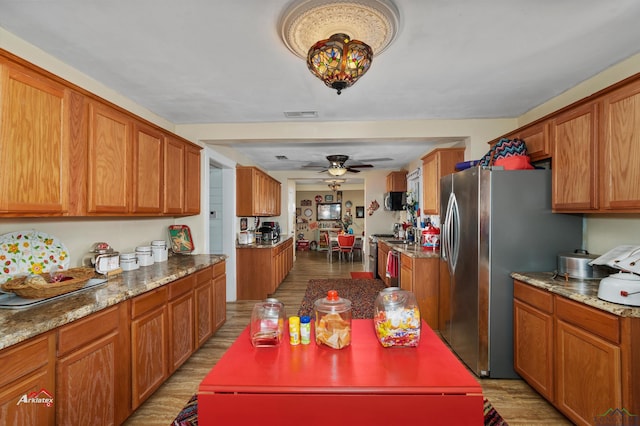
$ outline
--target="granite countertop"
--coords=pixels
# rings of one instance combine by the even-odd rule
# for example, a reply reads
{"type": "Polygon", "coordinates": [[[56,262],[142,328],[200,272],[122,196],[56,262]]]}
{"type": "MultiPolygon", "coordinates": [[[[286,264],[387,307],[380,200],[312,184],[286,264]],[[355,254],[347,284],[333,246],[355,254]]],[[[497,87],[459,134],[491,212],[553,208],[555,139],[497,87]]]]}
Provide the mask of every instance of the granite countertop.
{"type": "Polygon", "coordinates": [[[251,248],[249,249],[264,248],[273,248],[278,246],[286,242],[291,239],[293,239],[293,236],[289,236],[285,238],[280,238],[280,240],[276,242],[270,243],[260,243],[244,244],[240,244],[236,242],[236,248],[242,249],[251,248]]]}
{"type": "Polygon", "coordinates": [[[600,280],[586,280],[570,279],[566,280],[562,277],[558,277],[554,279],[554,273],[550,272],[533,272],[521,273],[513,272],[510,276],[515,279],[531,285],[565,297],[622,317],[629,317],[640,318],[640,307],[629,306],[614,303],[599,299],[597,296],[600,280]]]}
{"type": "Polygon", "coordinates": [[[396,250],[410,257],[415,258],[440,258],[440,250],[431,248],[424,247],[419,244],[408,244],[394,243],[389,241],[398,241],[394,238],[379,237],[377,240],[383,242],[391,248],[396,250]]]}
{"type": "Polygon", "coordinates": [[[101,310],[174,281],[180,278],[225,260],[227,255],[203,255],[174,255],[169,257],[167,261],[140,268],[134,271],[128,271],[109,278],[107,282],[92,288],[32,307],[20,309],[0,309],[0,350],[101,310]]]}

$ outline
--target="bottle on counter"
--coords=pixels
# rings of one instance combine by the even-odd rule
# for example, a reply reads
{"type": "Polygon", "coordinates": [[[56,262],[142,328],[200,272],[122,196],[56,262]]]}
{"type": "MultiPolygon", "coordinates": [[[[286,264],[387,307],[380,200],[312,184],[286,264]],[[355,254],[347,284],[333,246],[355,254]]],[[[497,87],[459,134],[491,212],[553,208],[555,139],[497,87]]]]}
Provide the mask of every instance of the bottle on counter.
{"type": "Polygon", "coordinates": [[[290,344],[294,346],[300,344],[300,331],[301,321],[300,317],[296,316],[290,316],[289,319],[289,330],[290,344]]]}
{"type": "Polygon", "coordinates": [[[306,315],[300,317],[300,336],[301,342],[303,345],[310,344],[310,336],[311,332],[310,321],[310,316],[306,315]]]}

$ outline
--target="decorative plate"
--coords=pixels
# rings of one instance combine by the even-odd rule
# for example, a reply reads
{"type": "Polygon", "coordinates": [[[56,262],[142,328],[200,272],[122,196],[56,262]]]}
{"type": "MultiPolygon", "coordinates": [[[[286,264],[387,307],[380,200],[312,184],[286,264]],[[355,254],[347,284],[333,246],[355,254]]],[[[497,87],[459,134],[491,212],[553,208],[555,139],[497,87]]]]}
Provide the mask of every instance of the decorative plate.
{"type": "Polygon", "coordinates": [[[174,253],[181,254],[190,254],[194,250],[194,246],[191,234],[190,229],[187,225],[169,225],[169,230],[171,245],[171,249],[174,253]]]}
{"type": "Polygon", "coordinates": [[[323,198],[322,195],[317,195],[315,196],[315,200],[318,204],[319,203],[323,202],[323,198]]]}
{"type": "Polygon", "coordinates": [[[308,208],[304,210],[304,215],[307,217],[311,217],[313,213],[314,212],[310,209],[308,208]]]}
{"type": "Polygon", "coordinates": [[[351,208],[352,206],[352,202],[350,201],[346,201],[345,206],[347,208],[351,208]]]}
{"type": "Polygon", "coordinates": [[[8,233],[0,236],[0,285],[18,275],[39,274],[69,268],[70,258],[68,250],[60,240],[53,236],[45,233],[31,230],[8,233]]]}

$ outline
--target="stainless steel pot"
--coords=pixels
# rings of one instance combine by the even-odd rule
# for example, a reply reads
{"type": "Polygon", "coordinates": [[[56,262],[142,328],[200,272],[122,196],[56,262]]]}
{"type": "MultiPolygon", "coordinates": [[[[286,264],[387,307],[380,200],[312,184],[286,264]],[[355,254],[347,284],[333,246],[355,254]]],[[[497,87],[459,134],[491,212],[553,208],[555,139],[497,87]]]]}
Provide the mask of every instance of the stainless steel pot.
{"type": "Polygon", "coordinates": [[[601,255],[594,255],[585,250],[578,249],[571,253],[562,253],[557,255],[557,271],[559,276],[578,279],[602,279],[610,274],[610,269],[605,267],[601,267],[597,265],[592,266],[588,263],[600,256],[601,255]]]}

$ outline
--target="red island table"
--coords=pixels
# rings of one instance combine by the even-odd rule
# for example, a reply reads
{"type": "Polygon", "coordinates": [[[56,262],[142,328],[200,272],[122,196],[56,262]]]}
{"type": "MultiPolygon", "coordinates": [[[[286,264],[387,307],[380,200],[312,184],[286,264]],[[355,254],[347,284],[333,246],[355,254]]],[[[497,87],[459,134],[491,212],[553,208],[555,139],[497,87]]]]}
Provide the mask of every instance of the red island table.
{"type": "Polygon", "coordinates": [[[434,425],[483,425],[483,401],[482,388],[476,379],[428,326],[423,321],[419,346],[412,348],[398,347],[384,348],[378,343],[371,318],[352,321],[352,345],[339,350],[315,344],[291,346],[286,339],[280,346],[269,348],[255,348],[251,345],[248,326],[199,385],[198,396],[198,421],[200,425],[337,425],[396,425],[406,422],[434,425]]]}

